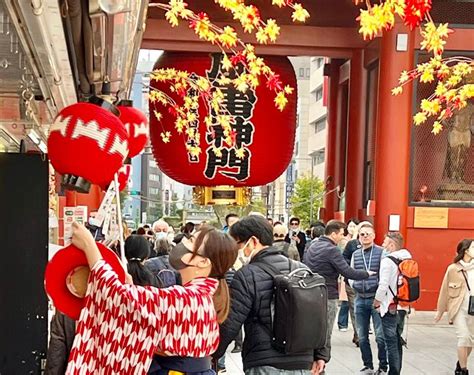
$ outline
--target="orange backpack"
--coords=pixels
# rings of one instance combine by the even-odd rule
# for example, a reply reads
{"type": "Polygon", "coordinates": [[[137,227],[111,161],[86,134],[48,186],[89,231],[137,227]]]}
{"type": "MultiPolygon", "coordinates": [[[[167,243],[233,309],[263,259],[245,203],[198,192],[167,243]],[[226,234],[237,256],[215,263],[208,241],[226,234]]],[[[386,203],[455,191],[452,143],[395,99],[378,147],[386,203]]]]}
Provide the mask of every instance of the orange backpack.
{"type": "Polygon", "coordinates": [[[398,266],[399,276],[398,274],[397,292],[396,294],[389,288],[394,297],[395,301],[402,306],[409,306],[411,302],[418,300],[420,293],[420,280],[418,263],[412,259],[408,259],[402,260],[391,256],[387,256],[398,266]]]}

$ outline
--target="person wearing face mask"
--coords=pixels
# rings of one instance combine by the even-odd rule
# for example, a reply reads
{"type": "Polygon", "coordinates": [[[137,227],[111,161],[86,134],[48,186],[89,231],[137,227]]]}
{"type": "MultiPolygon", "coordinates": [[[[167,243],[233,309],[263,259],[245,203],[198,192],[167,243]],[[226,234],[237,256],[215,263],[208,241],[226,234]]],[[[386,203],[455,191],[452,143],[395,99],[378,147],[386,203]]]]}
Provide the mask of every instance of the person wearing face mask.
{"type": "Polygon", "coordinates": [[[300,219],[297,217],[293,217],[290,221],[290,228],[288,233],[285,238],[285,242],[296,245],[300,256],[300,260],[304,258],[304,252],[306,245],[306,236],[304,232],[300,230],[300,219]]]}
{"type": "Polygon", "coordinates": [[[306,247],[306,234],[300,230],[300,220],[297,216],[290,219],[290,229],[288,233],[285,238],[285,241],[296,246],[300,255],[300,259],[303,259],[304,254],[304,250],[306,247]]]}
{"type": "Polygon", "coordinates": [[[143,375],[148,373],[154,352],[160,353],[159,366],[153,374],[185,373],[191,375],[212,375],[210,355],[217,349],[219,338],[219,325],[226,319],[229,309],[229,295],[224,276],[235,260],[238,247],[233,239],[212,228],[205,228],[193,238],[185,241],[173,248],[170,254],[170,264],[180,272],[183,285],[162,289],[120,283],[117,275],[103,259],[90,232],[81,224],[73,223],[72,243],[85,253],[90,269],[86,299],[77,328],[77,332],[71,352],[66,373],[73,374],[100,372],[143,375]],[[192,368],[187,367],[190,361],[182,359],[193,357],[192,368]]]}
{"type": "Polygon", "coordinates": [[[401,373],[402,361],[402,350],[403,348],[401,334],[403,330],[404,319],[407,311],[399,307],[395,298],[397,294],[399,276],[400,276],[399,268],[396,260],[401,261],[413,258],[409,251],[403,248],[403,236],[398,232],[390,232],[386,234],[382,247],[388,252],[389,256],[382,259],[380,267],[379,278],[379,284],[375,295],[374,306],[379,311],[382,321],[382,326],[387,349],[389,368],[388,375],[398,375],[401,373]]]}
{"type": "Polygon", "coordinates": [[[169,239],[170,228],[169,224],[165,221],[161,219],[158,220],[154,222],[152,227],[155,234],[155,239],[158,240],[163,239],[167,239],[171,242],[169,239]]]}
{"type": "Polygon", "coordinates": [[[329,359],[326,347],[319,348],[296,354],[285,354],[275,349],[272,345],[272,333],[271,323],[272,319],[271,306],[273,291],[273,277],[258,264],[267,262],[284,274],[290,270],[290,261],[296,268],[301,267],[307,268],[303,264],[289,259],[283,255],[282,251],[273,247],[273,230],[266,218],[253,215],[243,218],[230,228],[230,234],[237,242],[240,248],[244,264],[235,274],[230,287],[232,298],[231,309],[228,318],[221,326],[220,330],[221,338],[218,350],[213,354],[213,358],[220,358],[225,352],[227,347],[234,339],[243,325],[245,331],[242,354],[243,366],[246,375],[265,375],[278,373],[282,375],[299,374],[304,375],[319,374],[324,370],[325,364],[329,359]]]}
{"type": "Polygon", "coordinates": [[[379,273],[381,261],[384,254],[384,249],[374,243],[375,237],[375,232],[372,224],[365,224],[360,227],[359,236],[361,247],[355,251],[352,257],[351,264],[352,268],[359,270],[372,271],[373,274],[367,279],[361,280],[349,280],[353,288],[356,292],[355,305],[355,315],[358,332],[359,344],[364,367],[360,370],[360,374],[369,375],[383,375],[387,374],[388,365],[386,347],[384,339],[381,319],[380,315],[373,306],[375,296],[379,282],[379,273]],[[379,366],[378,370],[374,371],[373,359],[369,337],[369,328],[371,317],[374,325],[378,352],[379,366]]]}
{"type": "Polygon", "coordinates": [[[455,326],[457,338],[457,350],[458,360],[455,371],[455,375],[469,375],[467,367],[468,359],[474,345],[474,315],[469,315],[470,308],[469,304],[470,300],[474,294],[474,239],[464,239],[457,245],[457,253],[452,264],[448,266],[440,289],[437,307],[437,313],[435,318],[435,322],[439,322],[445,312],[447,312],[449,322],[455,326]]]}

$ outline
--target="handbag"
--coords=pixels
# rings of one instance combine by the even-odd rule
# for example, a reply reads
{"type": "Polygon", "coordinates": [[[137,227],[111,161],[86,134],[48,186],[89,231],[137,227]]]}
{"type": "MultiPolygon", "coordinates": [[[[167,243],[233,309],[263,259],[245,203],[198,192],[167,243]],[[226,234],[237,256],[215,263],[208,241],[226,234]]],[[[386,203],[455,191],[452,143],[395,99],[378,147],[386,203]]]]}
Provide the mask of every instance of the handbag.
{"type": "MultiPolygon", "coordinates": [[[[469,296],[468,313],[470,315],[474,315],[474,296],[472,295],[469,296]]],[[[465,279],[469,292],[471,292],[470,286],[464,271],[463,269],[462,273],[465,279]]]]}

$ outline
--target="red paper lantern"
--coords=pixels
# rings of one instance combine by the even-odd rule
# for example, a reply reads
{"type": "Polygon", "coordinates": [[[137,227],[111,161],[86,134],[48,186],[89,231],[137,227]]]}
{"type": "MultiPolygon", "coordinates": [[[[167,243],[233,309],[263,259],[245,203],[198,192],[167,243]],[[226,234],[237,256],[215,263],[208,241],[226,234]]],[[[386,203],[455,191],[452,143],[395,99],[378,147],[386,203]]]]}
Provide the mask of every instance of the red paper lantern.
{"type": "MultiPolygon", "coordinates": [[[[154,156],[161,170],[171,178],[185,184],[199,186],[231,185],[236,186],[260,186],[275,180],[284,172],[292,157],[296,124],[296,92],[288,96],[288,104],[281,113],[274,105],[274,92],[267,89],[263,76],[256,90],[248,90],[244,95],[231,86],[221,87],[226,97],[226,106],[229,112],[235,116],[235,123],[232,125],[237,147],[245,149],[245,157],[241,159],[236,157],[234,148],[227,147],[219,133],[219,129],[213,126],[209,132],[203,122],[208,112],[201,98],[198,112],[201,154],[196,158],[187,153],[185,136],[178,135],[175,129],[175,117],[158,102],[150,103],[150,113],[156,110],[164,115],[160,123],[154,116],[150,116],[150,133],[154,156]],[[162,131],[171,131],[172,137],[170,143],[164,143],[161,138],[162,131]],[[211,148],[222,145],[222,156],[217,157],[211,148]]],[[[173,68],[202,76],[208,76],[211,82],[217,82],[214,78],[218,70],[222,55],[218,54],[166,52],[161,55],[154,68],[173,68]]],[[[265,60],[269,67],[278,75],[282,82],[296,88],[296,79],[293,67],[287,57],[267,56],[265,60]]],[[[151,81],[151,85],[164,92],[180,104],[184,100],[176,93],[172,92],[166,82],[151,81]]]]}
{"type": "Polygon", "coordinates": [[[117,107],[120,111],[120,119],[123,123],[129,135],[129,153],[128,157],[131,158],[139,154],[144,148],[148,141],[148,120],[144,113],[132,106],[132,101],[123,99],[117,107]]]}
{"type": "Polygon", "coordinates": [[[63,175],[62,185],[67,189],[76,190],[80,192],[88,192],[91,183],[104,188],[113,180],[115,173],[119,170],[128,154],[128,136],[124,126],[118,117],[119,111],[110,104],[98,98],[93,103],[77,103],[63,109],[58,115],[50,129],[50,134],[48,140],[48,150],[51,163],[57,172],[63,175]]]}
{"type": "Polygon", "coordinates": [[[119,191],[123,191],[127,186],[130,178],[132,167],[130,164],[126,164],[122,166],[118,172],[119,191]]]}

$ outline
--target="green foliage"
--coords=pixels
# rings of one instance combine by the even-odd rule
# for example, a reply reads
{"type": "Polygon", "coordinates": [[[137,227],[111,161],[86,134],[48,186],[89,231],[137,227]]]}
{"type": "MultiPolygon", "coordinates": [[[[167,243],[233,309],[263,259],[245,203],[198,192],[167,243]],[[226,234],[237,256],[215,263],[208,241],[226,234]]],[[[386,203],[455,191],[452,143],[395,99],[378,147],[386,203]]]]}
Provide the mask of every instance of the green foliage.
{"type": "Polygon", "coordinates": [[[321,208],[324,189],[324,183],[319,178],[315,177],[312,178],[307,175],[303,175],[296,180],[293,196],[291,200],[292,206],[291,211],[291,215],[301,218],[301,228],[309,228],[310,223],[311,208],[310,210],[311,199],[313,202],[312,221],[316,220],[319,208],[321,208]],[[310,198],[312,193],[313,199],[310,198]]]}
{"type": "Polygon", "coordinates": [[[262,199],[257,198],[252,201],[250,205],[250,211],[257,212],[259,212],[265,215],[266,217],[267,213],[267,209],[262,199]]]}

